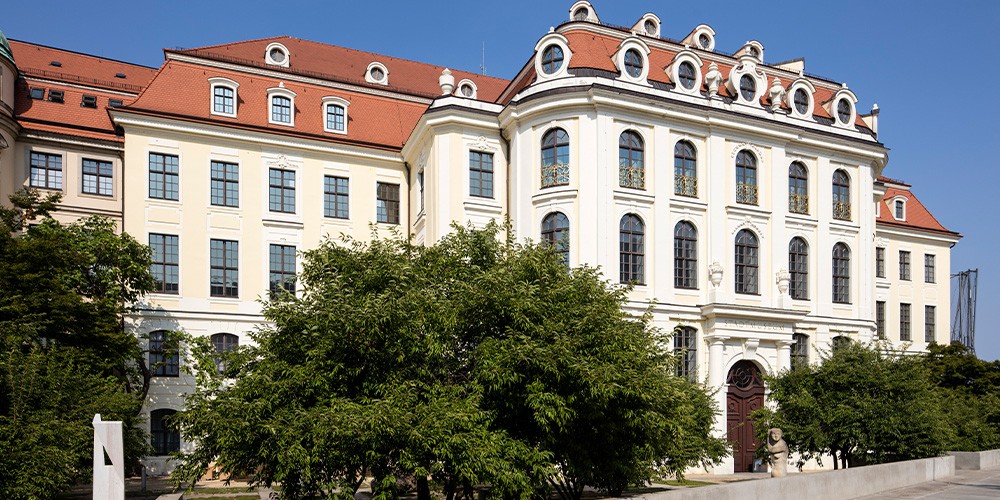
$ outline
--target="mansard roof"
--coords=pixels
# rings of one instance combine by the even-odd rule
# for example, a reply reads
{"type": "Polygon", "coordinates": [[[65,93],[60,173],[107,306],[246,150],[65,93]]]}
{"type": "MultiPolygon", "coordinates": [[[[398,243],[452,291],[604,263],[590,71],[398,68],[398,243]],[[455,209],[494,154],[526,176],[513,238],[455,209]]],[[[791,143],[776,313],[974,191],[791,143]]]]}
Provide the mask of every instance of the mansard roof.
{"type": "MultiPolygon", "coordinates": [[[[178,54],[289,73],[315,78],[392,91],[429,98],[434,98],[442,94],[438,79],[445,67],[285,36],[274,37],[182,50],[166,50],[167,55],[178,54]],[[279,43],[289,50],[288,67],[269,65],[265,62],[266,48],[273,43],[279,43]],[[386,66],[389,74],[388,86],[367,82],[364,75],[372,62],[378,62],[386,66]]],[[[494,101],[509,84],[509,80],[451,69],[456,82],[466,79],[473,81],[477,87],[479,100],[494,101]]]]}
{"type": "Polygon", "coordinates": [[[882,206],[878,212],[877,225],[883,225],[889,227],[897,227],[937,233],[962,238],[959,233],[946,229],[930,212],[910,190],[910,185],[886,177],[880,176],[878,181],[886,183],[886,191],[881,201],[882,206]],[[893,202],[899,196],[905,197],[905,220],[901,221],[895,218],[893,202]]]}
{"type": "Polygon", "coordinates": [[[15,100],[15,118],[25,130],[121,142],[106,111],[111,99],[128,103],[146,86],[156,73],[156,69],[106,58],[10,39],[10,45],[23,80],[17,82],[15,100]],[[95,108],[80,106],[84,95],[94,96],[97,102],[95,108]],[[45,99],[30,99],[30,88],[43,88],[45,99]],[[63,103],[51,102],[49,97],[52,90],[63,92],[63,103]]]}

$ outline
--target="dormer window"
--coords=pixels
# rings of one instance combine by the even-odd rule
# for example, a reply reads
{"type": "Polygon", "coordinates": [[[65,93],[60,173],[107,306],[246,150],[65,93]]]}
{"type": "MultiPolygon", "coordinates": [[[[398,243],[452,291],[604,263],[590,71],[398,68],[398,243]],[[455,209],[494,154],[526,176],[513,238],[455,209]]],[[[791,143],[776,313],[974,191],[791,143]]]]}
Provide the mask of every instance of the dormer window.
{"type": "Polygon", "coordinates": [[[754,57],[759,59],[760,57],[760,51],[757,47],[751,46],[749,50],[750,55],[754,57]]]}
{"type": "Polygon", "coordinates": [[[698,43],[699,47],[705,50],[709,50],[711,45],[711,39],[707,33],[702,33],[698,35],[698,43]]]}
{"type": "Polygon", "coordinates": [[[55,103],[64,103],[64,92],[60,90],[49,90],[49,101],[55,103]]]}
{"type": "Polygon", "coordinates": [[[651,19],[647,19],[644,23],[644,30],[648,36],[655,36],[657,31],[657,27],[655,22],[651,19]]]}
{"type": "Polygon", "coordinates": [[[97,108],[97,97],[94,95],[83,95],[81,105],[81,107],[93,108],[97,108]]]}
{"type": "Polygon", "coordinates": [[[678,68],[678,79],[680,84],[686,89],[693,89],[697,82],[696,70],[691,62],[683,61],[678,68]]]}
{"type": "Polygon", "coordinates": [[[558,71],[562,67],[564,57],[562,49],[557,45],[553,44],[548,46],[543,50],[542,59],[542,69],[545,74],[552,74],[558,71]]]}
{"type": "Polygon", "coordinates": [[[807,93],[804,89],[800,88],[795,90],[793,99],[794,103],[795,110],[800,114],[805,114],[808,112],[809,104],[809,97],[807,93]]]}
{"type": "Polygon", "coordinates": [[[237,115],[237,93],[238,83],[227,78],[219,77],[209,78],[212,92],[212,114],[235,118],[237,115]]]}
{"type": "Polygon", "coordinates": [[[905,200],[897,199],[894,203],[894,216],[896,220],[905,221],[905,200]]]}
{"type": "Polygon", "coordinates": [[[472,81],[468,79],[464,79],[459,83],[457,87],[459,95],[465,98],[471,99],[475,99],[477,96],[477,87],[472,81]]]}
{"type": "Polygon", "coordinates": [[[365,76],[365,80],[370,83],[384,85],[388,85],[388,69],[382,63],[376,62],[371,62],[366,70],[365,76]]]}
{"type": "Polygon", "coordinates": [[[266,64],[274,66],[289,67],[289,51],[285,46],[279,43],[270,43],[265,50],[265,60],[266,64]]]}
{"type": "Polygon", "coordinates": [[[756,95],[756,83],[754,78],[748,74],[743,74],[740,79],[740,93],[744,100],[752,102],[756,95]]]}
{"type": "Polygon", "coordinates": [[[837,117],[839,121],[843,124],[848,124],[852,113],[851,106],[849,102],[846,98],[842,98],[838,100],[837,109],[837,117]]]}
{"type": "Polygon", "coordinates": [[[294,126],[294,99],[297,94],[285,88],[282,83],[279,87],[268,89],[269,115],[269,122],[273,124],[294,126]]]}
{"type": "Polygon", "coordinates": [[[350,102],[340,97],[329,96],[323,98],[324,118],[324,129],[328,132],[343,134],[347,134],[348,116],[347,110],[350,102]]]}
{"type": "Polygon", "coordinates": [[[36,100],[44,100],[45,90],[46,89],[38,87],[32,87],[29,92],[29,98],[36,100]]]}
{"type": "Polygon", "coordinates": [[[579,21],[586,21],[589,16],[589,11],[586,7],[581,7],[574,12],[574,20],[579,21]]]}
{"type": "Polygon", "coordinates": [[[633,48],[626,51],[624,59],[624,65],[626,73],[633,78],[639,78],[642,73],[644,64],[643,59],[639,52],[633,48]]]}

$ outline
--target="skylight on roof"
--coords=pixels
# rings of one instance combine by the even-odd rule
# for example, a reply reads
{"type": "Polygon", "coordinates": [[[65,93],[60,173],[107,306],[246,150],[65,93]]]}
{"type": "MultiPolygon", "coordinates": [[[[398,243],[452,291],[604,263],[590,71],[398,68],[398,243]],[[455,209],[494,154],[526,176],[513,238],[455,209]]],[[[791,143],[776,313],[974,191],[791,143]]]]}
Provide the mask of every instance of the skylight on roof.
{"type": "Polygon", "coordinates": [[[123,73],[119,73],[121,72],[115,74],[115,78],[125,79],[126,77],[127,76],[123,73]]]}
{"type": "Polygon", "coordinates": [[[61,67],[62,65],[62,63],[58,61],[52,61],[51,60],[50,65],[56,67],[61,67]]]}

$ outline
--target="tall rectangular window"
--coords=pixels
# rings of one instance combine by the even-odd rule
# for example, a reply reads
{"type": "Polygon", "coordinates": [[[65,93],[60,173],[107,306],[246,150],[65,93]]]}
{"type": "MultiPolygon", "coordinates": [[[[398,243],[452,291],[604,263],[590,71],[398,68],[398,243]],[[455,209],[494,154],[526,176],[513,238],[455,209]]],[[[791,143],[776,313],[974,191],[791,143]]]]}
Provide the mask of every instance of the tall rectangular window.
{"type": "Polygon", "coordinates": [[[238,297],[239,286],[238,255],[238,241],[210,239],[210,295],[216,297],[238,297]]]}
{"type": "Polygon", "coordinates": [[[927,305],[925,308],[924,322],[925,328],[925,342],[930,343],[935,341],[936,306],[927,305]]]}
{"type": "Polygon", "coordinates": [[[349,218],[349,178],[331,176],[324,176],[324,216],[334,218],[345,219],[349,218]]]}
{"type": "Polygon", "coordinates": [[[876,334],[878,338],[882,339],[886,338],[885,322],[886,320],[886,301],[876,301],[876,325],[877,329],[876,334]]]}
{"type": "Polygon", "coordinates": [[[400,224],[400,192],[398,184],[393,184],[377,182],[377,222],[381,223],[396,224],[400,224]]]}
{"type": "Polygon", "coordinates": [[[295,172],[284,170],[271,168],[269,171],[269,203],[270,211],[274,212],[291,213],[295,213],[295,172]]]}
{"type": "Polygon", "coordinates": [[[470,162],[469,166],[470,182],[470,195],[480,197],[493,198],[493,154],[474,151],[470,151],[470,162]]]}
{"type": "Polygon", "coordinates": [[[211,204],[217,206],[238,207],[239,203],[239,177],[238,173],[239,167],[237,164],[214,161],[210,163],[211,191],[211,204]]]}
{"type": "Polygon", "coordinates": [[[936,270],[935,261],[935,255],[925,254],[925,262],[924,275],[925,283],[935,283],[936,281],[935,274],[936,270]]]}
{"type": "Polygon", "coordinates": [[[159,330],[150,332],[148,342],[149,364],[153,376],[175,377],[179,376],[179,355],[177,347],[171,342],[168,331],[159,330]]]}
{"type": "Polygon", "coordinates": [[[876,277],[882,278],[886,278],[885,265],[885,248],[881,247],[876,247],[876,277]]]}
{"type": "Polygon", "coordinates": [[[62,155],[31,152],[30,157],[30,186],[35,187],[48,189],[61,190],[63,178],[62,165],[62,155]]]}
{"type": "Polygon", "coordinates": [[[282,289],[295,293],[296,264],[296,250],[294,246],[280,245],[270,244],[270,250],[269,267],[270,271],[269,280],[271,293],[273,294],[282,289]]]}
{"type": "Polygon", "coordinates": [[[82,168],[82,187],[83,193],[106,196],[113,196],[113,167],[111,162],[98,160],[83,159],[82,168]]]}
{"type": "Polygon", "coordinates": [[[234,98],[235,94],[234,89],[219,85],[214,87],[214,112],[224,114],[235,114],[234,98]]]}
{"type": "Polygon", "coordinates": [[[911,341],[911,304],[900,304],[900,341],[911,341]]]}
{"type": "Polygon", "coordinates": [[[178,236],[152,233],[149,236],[149,243],[152,253],[152,260],[151,273],[154,278],[154,292],[177,294],[179,289],[179,243],[178,236]]]}
{"type": "Polygon", "coordinates": [[[676,366],[676,375],[679,377],[685,377],[693,380],[697,379],[697,332],[694,328],[688,327],[682,327],[675,333],[674,340],[674,352],[679,354],[680,358],[676,366]]]}
{"type": "Polygon", "coordinates": [[[910,258],[911,256],[909,251],[899,251],[899,279],[910,281],[910,271],[911,263],[910,258]]]}
{"type": "Polygon", "coordinates": [[[149,153],[149,197],[156,199],[174,200],[175,201],[179,199],[179,157],[175,155],[171,155],[156,153],[149,153]]]}

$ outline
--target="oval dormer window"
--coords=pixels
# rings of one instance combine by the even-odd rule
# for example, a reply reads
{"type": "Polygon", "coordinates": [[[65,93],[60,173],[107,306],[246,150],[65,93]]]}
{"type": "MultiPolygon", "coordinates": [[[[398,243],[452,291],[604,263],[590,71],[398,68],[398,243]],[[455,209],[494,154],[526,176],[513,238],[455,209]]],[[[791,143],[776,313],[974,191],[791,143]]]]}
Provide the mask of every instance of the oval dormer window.
{"type": "Polygon", "coordinates": [[[807,93],[805,89],[800,88],[795,90],[793,100],[795,108],[798,113],[803,115],[808,112],[809,104],[809,98],[807,93]]]}
{"type": "Polygon", "coordinates": [[[385,76],[384,72],[381,68],[377,67],[373,67],[370,71],[370,75],[372,79],[376,81],[380,81],[384,80],[385,76]]]}
{"type": "Polygon", "coordinates": [[[751,46],[749,50],[750,55],[754,57],[759,59],[760,57],[760,52],[758,48],[753,46],[751,46]]]}
{"type": "Polygon", "coordinates": [[[463,84],[460,88],[460,93],[465,97],[471,98],[472,97],[474,92],[472,86],[468,84],[463,84]]]}
{"type": "Polygon", "coordinates": [[[698,36],[698,40],[699,46],[703,49],[708,50],[711,45],[711,39],[707,34],[703,33],[698,36]]]}
{"type": "Polygon", "coordinates": [[[562,49],[557,45],[550,45],[543,50],[542,59],[542,71],[546,74],[555,74],[561,67],[564,60],[564,55],[562,49]]]}
{"type": "Polygon", "coordinates": [[[589,16],[589,9],[582,7],[575,11],[574,16],[574,20],[579,21],[586,21],[589,16]]]}
{"type": "Polygon", "coordinates": [[[652,19],[647,19],[644,24],[645,33],[649,36],[654,36],[656,33],[656,24],[652,19]]]}
{"type": "Polygon", "coordinates": [[[633,78],[639,78],[643,70],[643,61],[642,57],[636,49],[628,49],[625,55],[624,60],[625,71],[633,78]]]}
{"type": "Polygon", "coordinates": [[[687,61],[683,61],[678,68],[678,79],[683,88],[690,90],[694,88],[696,84],[696,71],[693,64],[687,61]]]}
{"type": "Polygon", "coordinates": [[[273,47],[269,53],[270,59],[276,63],[280,64],[284,62],[286,57],[285,53],[282,49],[278,47],[273,47]]]}
{"type": "Polygon", "coordinates": [[[851,116],[851,106],[847,99],[842,99],[838,100],[837,111],[837,116],[839,120],[842,124],[848,124],[851,116]]]}
{"type": "Polygon", "coordinates": [[[749,101],[753,101],[756,94],[756,82],[750,75],[744,74],[740,80],[740,93],[744,100],[749,101]]]}

